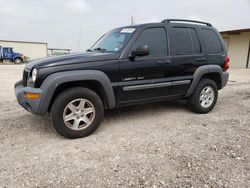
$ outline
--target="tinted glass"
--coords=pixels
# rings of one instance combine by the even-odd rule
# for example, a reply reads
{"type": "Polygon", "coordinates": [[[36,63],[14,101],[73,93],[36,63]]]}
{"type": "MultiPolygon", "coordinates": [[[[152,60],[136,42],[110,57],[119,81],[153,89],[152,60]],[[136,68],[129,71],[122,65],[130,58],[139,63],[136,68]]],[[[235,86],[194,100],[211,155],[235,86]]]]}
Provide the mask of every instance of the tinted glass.
{"type": "Polygon", "coordinates": [[[119,29],[113,30],[109,32],[99,39],[91,48],[91,50],[95,51],[99,51],[104,53],[107,52],[114,52],[112,53],[118,52],[123,48],[130,38],[132,34],[135,30],[135,28],[122,28],[124,29],[119,29]]]}
{"type": "Polygon", "coordinates": [[[201,49],[200,44],[196,31],[192,28],[173,28],[173,45],[175,52],[176,55],[190,54],[194,54],[201,53],[201,49]]]}
{"type": "Polygon", "coordinates": [[[150,54],[149,56],[152,57],[159,57],[166,56],[167,52],[167,40],[166,33],[164,28],[152,28],[144,30],[136,42],[134,48],[135,49],[139,46],[143,46],[147,45],[149,46],[150,54]]]}
{"type": "Polygon", "coordinates": [[[208,53],[221,53],[222,51],[222,47],[219,39],[217,35],[213,30],[207,29],[202,29],[201,32],[205,45],[207,52],[208,53]]]}

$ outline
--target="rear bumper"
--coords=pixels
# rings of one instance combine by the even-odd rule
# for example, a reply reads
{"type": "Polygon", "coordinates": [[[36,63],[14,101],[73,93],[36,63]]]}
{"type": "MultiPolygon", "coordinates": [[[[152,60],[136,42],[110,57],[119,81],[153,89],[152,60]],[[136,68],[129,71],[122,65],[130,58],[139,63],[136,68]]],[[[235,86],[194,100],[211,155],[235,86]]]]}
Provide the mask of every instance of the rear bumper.
{"type": "Polygon", "coordinates": [[[16,83],[14,87],[15,91],[15,94],[18,102],[23,108],[32,113],[38,115],[40,114],[39,111],[41,101],[41,97],[40,99],[28,99],[24,97],[24,94],[25,92],[30,93],[38,93],[42,95],[42,90],[38,88],[26,87],[23,86],[23,82],[21,81],[20,81],[16,83]]]}
{"type": "Polygon", "coordinates": [[[225,87],[228,81],[229,77],[229,73],[228,72],[224,72],[223,71],[222,76],[221,88],[225,87]]]}

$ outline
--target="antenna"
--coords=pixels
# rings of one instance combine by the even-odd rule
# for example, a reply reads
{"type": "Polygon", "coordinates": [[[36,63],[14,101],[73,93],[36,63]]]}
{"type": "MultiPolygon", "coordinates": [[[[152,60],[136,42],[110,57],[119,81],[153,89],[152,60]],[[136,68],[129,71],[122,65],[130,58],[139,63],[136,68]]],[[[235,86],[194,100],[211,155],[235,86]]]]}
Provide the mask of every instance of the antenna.
{"type": "Polygon", "coordinates": [[[83,21],[83,17],[81,20],[80,33],[79,34],[78,45],[78,49],[80,52],[81,48],[81,39],[82,35],[83,21]]]}
{"type": "Polygon", "coordinates": [[[132,15],[131,18],[131,25],[134,25],[134,19],[132,15]]]}

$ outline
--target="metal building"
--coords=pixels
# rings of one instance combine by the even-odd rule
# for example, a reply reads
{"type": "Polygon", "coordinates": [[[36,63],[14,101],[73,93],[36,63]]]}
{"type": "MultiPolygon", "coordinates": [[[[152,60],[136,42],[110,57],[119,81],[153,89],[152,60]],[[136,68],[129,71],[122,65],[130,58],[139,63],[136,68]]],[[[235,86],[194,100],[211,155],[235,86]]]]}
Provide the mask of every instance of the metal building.
{"type": "Polygon", "coordinates": [[[53,56],[62,55],[69,54],[71,50],[69,49],[54,48],[48,48],[48,56],[53,56]]]}
{"type": "Polygon", "coordinates": [[[228,54],[230,58],[230,66],[234,68],[250,68],[250,28],[246,28],[248,29],[243,29],[224,31],[220,32],[224,40],[228,50],[228,54]]]}
{"type": "Polygon", "coordinates": [[[37,42],[19,41],[14,41],[4,40],[0,40],[0,46],[7,47],[12,47],[13,49],[13,51],[21,53],[26,57],[26,60],[30,60],[45,57],[47,57],[48,54],[47,49],[47,43],[41,42],[37,42]]]}

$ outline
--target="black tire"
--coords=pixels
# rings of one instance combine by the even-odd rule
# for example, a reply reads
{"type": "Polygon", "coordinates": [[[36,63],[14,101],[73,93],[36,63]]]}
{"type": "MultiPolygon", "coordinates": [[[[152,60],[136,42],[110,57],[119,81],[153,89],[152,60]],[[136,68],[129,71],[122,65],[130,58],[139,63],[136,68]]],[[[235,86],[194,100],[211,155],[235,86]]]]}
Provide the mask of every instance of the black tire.
{"type": "Polygon", "coordinates": [[[210,112],[214,107],[217,101],[218,95],[218,89],[216,84],[213,80],[209,79],[202,79],[199,83],[198,85],[191,96],[189,97],[188,102],[189,106],[192,111],[196,113],[203,114],[210,112]],[[204,88],[209,87],[213,89],[214,93],[214,98],[210,106],[206,107],[206,108],[201,105],[200,98],[201,93],[204,88]]]}
{"type": "Polygon", "coordinates": [[[21,58],[15,58],[14,61],[15,64],[22,64],[23,63],[23,59],[21,58]]]}
{"type": "Polygon", "coordinates": [[[91,134],[97,129],[101,122],[103,118],[104,114],[104,108],[103,103],[99,96],[96,93],[89,89],[81,87],[77,87],[75,88],[71,88],[61,93],[55,100],[51,109],[51,120],[54,127],[57,132],[61,135],[67,138],[73,139],[78,138],[85,137],[91,134]],[[80,130],[73,130],[68,127],[64,121],[63,114],[64,114],[64,110],[68,104],[77,99],[85,99],[89,101],[93,104],[95,110],[95,114],[92,122],[89,126],[84,129],[80,130]]]}

